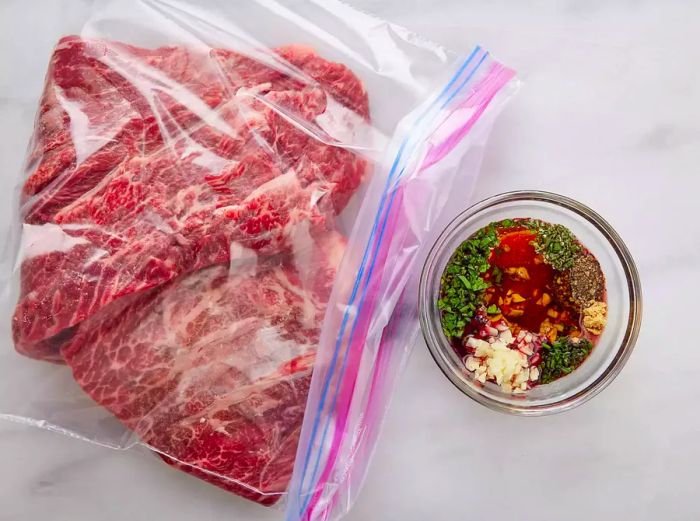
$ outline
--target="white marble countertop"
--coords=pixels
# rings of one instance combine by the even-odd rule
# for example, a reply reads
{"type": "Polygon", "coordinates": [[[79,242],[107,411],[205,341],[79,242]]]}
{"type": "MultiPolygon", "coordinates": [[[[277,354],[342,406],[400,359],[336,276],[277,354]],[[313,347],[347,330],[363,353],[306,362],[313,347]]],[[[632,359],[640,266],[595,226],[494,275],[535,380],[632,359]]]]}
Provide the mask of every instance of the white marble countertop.
{"type": "MultiPolygon", "coordinates": [[[[433,1],[362,2],[366,7],[454,48],[463,39],[482,43],[504,62],[517,68],[525,84],[494,126],[476,198],[512,189],[543,189],[563,193],[587,203],[608,219],[624,238],[637,261],[642,277],[645,310],[642,331],[635,352],[619,378],[597,398],[572,412],[553,417],[526,419],[493,413],[461,396],[439,372],[423,345],[417,347],[400,384],[364,490],[348,520],[448,521],[479,518],[566,521],[615,519],[654,520],[699,520],[700,514],[696,493],[700,460],[700,415],[698,411],[700,354],[687,310],[696,310],[700,288],[700,227],[696,208],[700,184],[700,46],[700,6],[685,2],[575,0],[530,2],[433,1]]],[[[17,520],[278,519],[279,513],[246,502],[167,467],[139,451],[115,452],[55,434],[7,423],[0,426],[0,519],[17,520]]],[[[77,0],[4,0],[0,5],[0,150],[3,190],[8,189],[22,158],[50,48],[65,26],[78,28],[90,2],[77,0]]]]}

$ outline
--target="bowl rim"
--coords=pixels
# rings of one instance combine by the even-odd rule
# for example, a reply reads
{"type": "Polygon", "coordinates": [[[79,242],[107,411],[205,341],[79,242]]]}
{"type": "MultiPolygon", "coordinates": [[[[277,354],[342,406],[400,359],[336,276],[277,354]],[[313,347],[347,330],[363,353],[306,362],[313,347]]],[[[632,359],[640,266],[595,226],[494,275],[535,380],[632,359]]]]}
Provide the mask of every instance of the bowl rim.
{"type": "Polygon", "coordinates": [[[620,236],[602,216],[587,206],[569,197],[552,192],[533,190],[521,190],[501,193],[484,199],[470,206],[453,219],[440,234],[428,253],[420,276],[418,297],[420,326],[426,343],[431,355],[446,377],[463,393],[477,402],[495,411],[524,416],[539,416],[560,413],[574,408],[590,400],[608,386],[619,374],[632,353],[640,332],[642,312],[642,294],[639,273],[630,252],[620,236]],[[626,278],[630,307],[625,334],[613,358],[603,372],[585,387],[572,395],[551,403],[531,405],[504,403],[464,385],[456,375],[435,338],[436,332],[429,315],[428,303],[428,273],[437,256],[454,231],[467,221],[484,211],[504,203],[516,201],[537,201],[562,207],[584,218],[598,230],[611,246],[620,262],[626,278]]]}

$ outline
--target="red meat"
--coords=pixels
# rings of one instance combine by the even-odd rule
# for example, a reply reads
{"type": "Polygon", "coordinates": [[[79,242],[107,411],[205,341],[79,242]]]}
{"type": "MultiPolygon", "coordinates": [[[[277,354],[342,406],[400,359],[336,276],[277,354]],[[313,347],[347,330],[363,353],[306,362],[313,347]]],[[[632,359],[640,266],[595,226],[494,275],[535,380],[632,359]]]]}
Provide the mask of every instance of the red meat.
{"type": "Polygon", "coordinates": [[[154,288],[186,273],[230,260],[230,245],[235,244],[268,255],[292,250],[292,238],[298,225],[309,226],[315,232],[332,228],[333,216],[341,211],[363,178],[367,163],[344,148],[321,142],[290,121],[290,117],[312,128],[334,95],[362,118],[367,118],[367,99],[360,83],[346,67],[323,60],[304,48],[280,48],[276,59],[287,68],[283,71],[224,50],[198,51],[174,47],[146,50],[120,44],[69,37],[60,42],[52,59],[36,128],[31,164],[36,163],[24,187],[22,209],[28,238],[35,242],[58,245],[49,251],[26,249],[21,269],[21,293],[13,321],[15,344],[19,352],[35,358],[61,360],[56,349],[76,325],[119,298],[154,288]]]}
{"type": "Polygon", "coordinates": [[[148,292],[111,304],[81,324],[73,337],[62,345],[61,353],[81,387],[96,401],[108,409],[169,463],[241,495],[267,504],[274,503],[285,490],[291,475],[320,327],[344,241],[332,231],[310,247],[303,275],[294,265],[292,255],[239,263],[234,276],[229,265],[216,265],[181,277],[148,292]]]}
{"type": "Polygon", "coordinates": [[[220,49],[172,47],[144,49],[113,42],[67,37],[59,42],[50,63],[35,129],[21,203],[23,231],[20,297],[12,320],[16,350],[28,356],[67,364],[79,385],[172,465],[255,501],[271,505],[285,492],[292,470],[322,318],[344,242],[334,228],[335,216],[341,212],[365,176],[366,162],[342,146],[327,130],[339,121],[345,132],[369,119],[367,96],[359,80],[346,66],[326,61],[307,48],[290,46],[254,58],[220,49]]]}

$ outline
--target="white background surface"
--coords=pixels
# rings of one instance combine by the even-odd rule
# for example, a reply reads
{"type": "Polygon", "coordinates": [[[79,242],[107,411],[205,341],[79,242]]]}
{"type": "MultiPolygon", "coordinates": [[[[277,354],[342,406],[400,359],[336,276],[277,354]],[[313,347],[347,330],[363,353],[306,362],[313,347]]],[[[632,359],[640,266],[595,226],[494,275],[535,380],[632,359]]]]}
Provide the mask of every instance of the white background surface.
{"type": "MultiPolygon", "coordinates": [[[[556,417],[523,419],[493,413],[461,396],[440,373],[422,344],[416,348],[398,390],[363,493],[348,520],[449,521],[480,518],[555,521],[626,519],[697,520],[700,516],[697,489],[700,460],[700,419],[698,414],[700,351],[693,323],[700,290],[700,229],[696,202],[700,185],[700,7],[695,2],[573,0],[557,2],[455,1],[432,2],[375,0],[362,6],[453,48],[463,48],[462,41],[479,42],[520,73],[525,85],[497,122],[487,152],[476,198],[512,189],[543,189],[563,193],[589,204],[609,220],[626,241],[641,271],[645,303],[643,327],[637,348],[623,373],[603,394],[576,410],[556,417]]],[[[169,520],[276,519],[279,514],[248,503],[169,468],[142,452],[114,452],[47,432],[10,424],[0,424],[0,520],[169,520]]],[[[79,29],[89,1],[0,0],[0,189],[12,187],[26,144],[51,47],[67,25],[79,29]]]]}

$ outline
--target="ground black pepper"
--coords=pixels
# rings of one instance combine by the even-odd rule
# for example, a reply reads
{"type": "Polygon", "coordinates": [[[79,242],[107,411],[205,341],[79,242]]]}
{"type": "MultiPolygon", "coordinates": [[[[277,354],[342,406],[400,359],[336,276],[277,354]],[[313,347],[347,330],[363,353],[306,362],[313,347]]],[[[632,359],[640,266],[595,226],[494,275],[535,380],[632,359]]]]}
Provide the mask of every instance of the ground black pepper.
{"type": "Polygon", "coordinates": [[[604,288],[604,276],[597,260],[590,254],[579,255],[574,261],[572,267],[569,271],[568,276],[571,288],[571,294],[573,298],[580,306],[584,307],[588,305],[593,301],[602,301],[604,288]]]}

